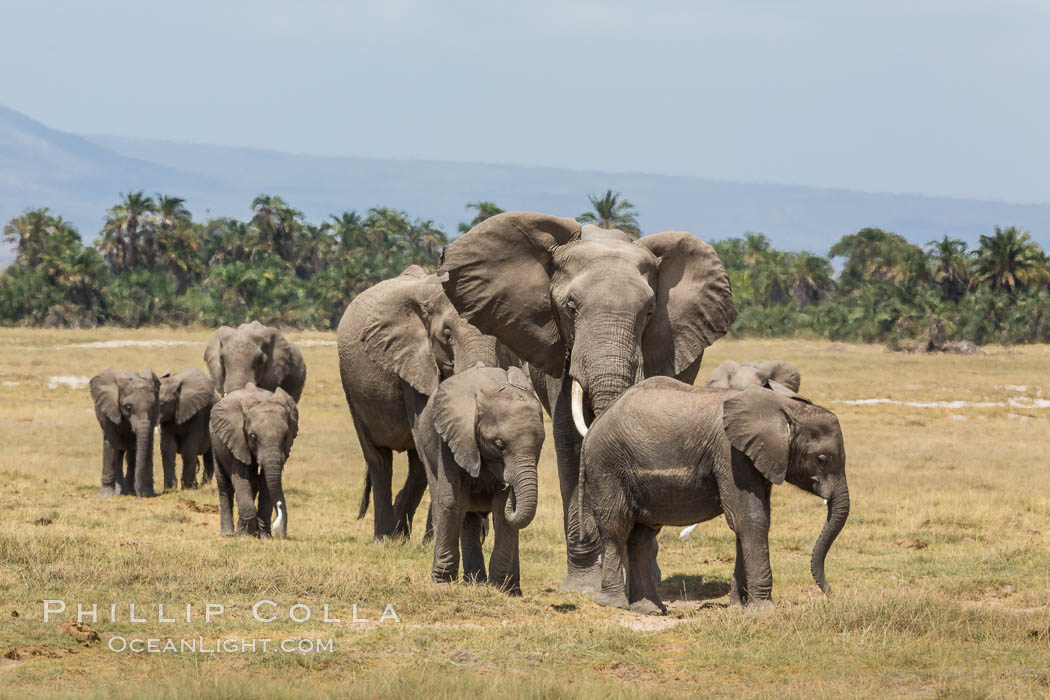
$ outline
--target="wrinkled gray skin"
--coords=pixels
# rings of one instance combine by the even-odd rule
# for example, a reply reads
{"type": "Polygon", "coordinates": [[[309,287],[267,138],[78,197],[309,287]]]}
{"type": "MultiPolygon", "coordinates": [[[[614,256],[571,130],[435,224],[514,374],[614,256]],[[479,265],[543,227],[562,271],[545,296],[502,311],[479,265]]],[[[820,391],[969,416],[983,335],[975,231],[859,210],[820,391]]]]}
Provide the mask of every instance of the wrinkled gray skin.
{"type": "Polygon", "coordinates": [[[223,326],[215,331],[205,351],[204,358],[217,391],[222,396],[244,387],[250,382],[263,389],[273,391],[279,387],[285,390],[297,403],[301,397],[306,377],[306,366],[300,351],[277,329],[254,321],[235,328],[223,326]]]}
{"type": "Polygon", "coordinates": [[[209,483],[214,469],[209,427],[211,409],[216,400],[214,386],[209,376],[197,367],[172,374],[161,375],[159,394],[159,413],[160,443],[165,489],[173,489],[176,485],[176,455],[182,455],[182,474],[181,481],[183,489],[197,488],[197,457],[202,455],[203,467],[201,485],[209,483]]]}
{"type": "Polygon", "coordinates": [[[799,371],[794,367],[782,361],[747,361],[740,363],[728,360],[721,364],[712,372],[704,386],[714,388],[729,388],[743,390],[750,386],[760,386],[768,388],[772,380],[795,392],[800,391],[801,379],[799,371]]]}
{"type": "Polygon", "coordinates": [[[344,392],[367,467],[366,480],[358,517],[366,515],[370,495],[374,493],[374,538],[409,537],[415,511],[427,487],[426,476],[416,449],[419,414],[442,380],[479,363],[489,366],[508,366],[518,361],[489,338],[462,320],[444,295],[438,278],[417,266],[409,266],[399,277],[381,282],[358,295],[346,309],[337,330],[339,364],[344,392]],[[404,487],[392,503],[392,460],[394,451],[408,451],[409,469],[404,487]]]}
{"type": "Polygon", "coordinates": [[[158,396],[160,381],[152,370],[147,369],[140,373],[108,369],[91,378],[90,387],[96,415],[103,433],[103,459],[101,487],[98,493],[99,497],[110,497],[116,494],[135,495],[139,497],[155,497],[152,468],[153,436],[158,417],[158,396]],[[121,468],[126,459],[126,472],[121,468]]]}
{"type": "Polygon", "coordinates": [[[419,420],[419,447],[431,493],[435,545],[432,574],[439,584],[454,581],[458,575],[461,544],[465,580],[488,581],[513,595],[521,595],[518,532],[532,522],[537,508],[537,464],[544,438],[542,408],[522,370],[479,367],[464,371],[442,382],[423,410],[419,420]],[[481,518],[492,513],[494,540],[487,576],[482,551],[481,518]]]}
{"type": "Polygon", "coordinates": [[[724,515],[736,538],[736,564],[730,593],[733,604],[771,605],[772,576],[768,545],[771,487],[785,481],[827,500],[827,519],[812,552],[811,573],[823,592],[831,594],[823,571],[827,552],[844,525],[850,509],[842,434],[836,416],[775,383],[773,391],[755,386],[742,391],[701,388],[654,377],[627,391],[593,426],[583,444],[582,471],[584,508],[593,513],[604,544],[601,587],[595,601],[644,613],[666,612],[653,581],[651,549],[662,525],[687,525],[724,515]]]}
{"type": "Polygon", "coordinates": [[[210,423],[211,440],[217,465],[216,478],[219,495],[221,535],[271,536],[271,515],[276,509],[280,523],[275,522],[272,536],[282,538],[287,536],[288,508],[282,485],[283,469],[297,434],[298,414],[296,403],[290,394],[279,388],[274,393],[260,389],[250,383],[244,388],[228,394],[212,407],[210,423]],[[237,505],[238,521],[235,529],[233,519],[233,502],[235,497],[237,505]]]}
{"type": "Polygon", "coordinates": [[[567,547],[567,575],[563,590],[593,590],[598,586],[600,545],[592,523],[580,523],[577,494],[581,438],[571,415],[571,390],[574,380],[583,388],[582,416],[585,421],[601,415],[626,389],[647,376],[671,376],[691,384],[697,375],[704,349],[724,334],[737,316],[728,278],[714,249],[686,232],[670,231],[648,236],[633,244],[621,231],[581,225],[574,220],[533,213],[509,212],[489,218],[446,247],[439,274],[447,275],[443,288],[454,306],[472,325],[495,337],[529,364],[538,396],[552,418],[567,547]]]}

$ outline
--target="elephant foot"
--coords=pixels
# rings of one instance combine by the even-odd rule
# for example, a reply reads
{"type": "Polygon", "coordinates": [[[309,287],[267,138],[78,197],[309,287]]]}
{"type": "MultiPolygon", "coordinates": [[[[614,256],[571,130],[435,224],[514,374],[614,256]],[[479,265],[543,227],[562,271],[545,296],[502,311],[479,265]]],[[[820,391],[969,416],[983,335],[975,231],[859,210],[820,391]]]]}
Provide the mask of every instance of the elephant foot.
{"type": "MultiPolygon", "coordinates": [[[[183,482],[182,487],[183,490],[194,490],[198,489],[198,483],[195,481],[189,483],[183,482]]],[[[173,487],[174,489],[174,484],[173,487]]]]}
{"type": "Polygon", "coordinates": [[[596,592],[594,596],[594,601],[600,605],[628,609],[630,608],[627,598],[623,591],[618,591],[605,589],[601,589],[596,592]]]}
{"type": "Polygon", "coordinates": [[[127,481],[119,482],[114,488],[119,488],[120,495],[124,495],[129,496],[134,495],[135,492],[132,483],[127,481]]]}
{"type": "Polygon", "coordinates": [[[224,528],[225,529],[221,529],[220,534],[221,537],[231,537],[235,534],[233,530],[224,528]]]}
{"type": "Polygon", "coordinates": [[[157,496],[157,494],[151,487],[146,489],[142,489],[136,490],[135,494],[137,498],[152,498],[157,496]]]}
{"type": "Polygon", "coordinates": [[[120,492],[119,486],[115,485],[110,486],[102,486],[97,493],[98,498],[111,498],[115,495],[118,495],[120,492]]]}
{"type": "Polygon", "coordinates": [[[166,480],[164,483],[164,487],[165,491],[174,490],[176,489],[177,483],[175,480],[170,481],[170,482],[166,480]]]}
{"type": "Polygon", "coordinates": [[[565,580],[561,587],[561,591],[572,592],[592,593],[599,590],[601,586],[601,567],[599,563],[597,563],[587,568],[580,568],[570,567],[565,580]]]}
{"type": "Polygon", "coordinates": [[[660,601],[659,603],[644,598],[629,604],[629,608],[631,612],[642,615],[653,615],[660,616],[668,614],[667,608],[660,601]]]}
{"type": "Polygon", "coordinates": [[[773,613],[775,611],[775,607],[771,599],[750,599],[747,603],[744,609],[750,614],[759,615],[764,615],[773,613]]]}

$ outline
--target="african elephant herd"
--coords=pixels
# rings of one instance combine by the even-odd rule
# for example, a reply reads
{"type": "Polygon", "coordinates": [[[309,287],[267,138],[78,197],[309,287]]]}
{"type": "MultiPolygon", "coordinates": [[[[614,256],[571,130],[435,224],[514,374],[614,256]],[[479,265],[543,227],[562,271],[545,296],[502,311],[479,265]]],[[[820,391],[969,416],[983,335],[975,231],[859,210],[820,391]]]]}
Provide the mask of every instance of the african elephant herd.
{"type": "MultiPolygon", "coordinates": [[[[337,330],[338,362],[348,408],[367,467],[359,517],[373,504],[374,538],[407,537],[426,488],[432,497],[424,536],[434,542],[433,580],[482,580],[520,596],[519,534],[536,516],[539,489],[537,467],[544,440],[543,412],[551,417],[568,562],[564,590],[593,591],[597,602],[645,613],[667,612],[658,594],[657,535],[663,526],[688,526],[723,514],[736,537],[736,564],[730,592],[733,603],[769,605],[772,585],[768,543],[771,487],[785,480],[827,502],[827,520],[812,552],[813,579],[827,593],[824,559],[850,513],[843,438],[835,415],[798,395],[801,376],[785,362],[723,362],[703,387],[694,386],[705,349],[728,331],[736,316],[730,283],[715,250],[687,232],[667,231],[633,242],[621,232],[536,213],[510,212],[488,218],[445,248],[440,268],[432,275],[414,266],[360,294],[348,305],[337,330]],[[409,468],[404,486],[393,496],[393,452],[407,451],[409,468]],[[487,567],[481,552],[490,514],[494,543],[487,567]]],[[[283,469],[298,431],[298,408],[307,372],[301,353],[280,331],[254,322],[216,331],[203,355],[211,377],[198,368],[162,375],[104,370],[90,382],[103,440],[102,494],[154,495],[151,458],[154,427],[159,426],[166,489],[176,487],[176,454],[182,457],[181,487],[196,487],[198,456],[203,460],[201,483],[217,478],[222,535],[287,536],[289,506],[282,485],[283,469]]]]}

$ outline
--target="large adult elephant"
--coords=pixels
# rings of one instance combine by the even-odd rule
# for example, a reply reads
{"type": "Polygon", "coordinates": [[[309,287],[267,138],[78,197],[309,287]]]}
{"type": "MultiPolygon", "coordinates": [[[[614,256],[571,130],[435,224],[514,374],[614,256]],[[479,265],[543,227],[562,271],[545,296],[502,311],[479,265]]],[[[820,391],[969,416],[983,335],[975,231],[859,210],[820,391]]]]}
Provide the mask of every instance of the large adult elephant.
{"type": "Polygon", "coordinates": [[[552,418],[567,545],[568,569],[565,590],[594,590],[599,578],[599,544],[594,527],[581,528],[577,499],[580,446],[588,419],[601,415],[626,389],[647,376],[671,376],[691,384],[696,379],[704,349],[726,333],[736,316],[729,280],[718,256],[710,246],[684,231],[666,231],[632,243],[622,231],[580,225],[576,220],[535,213],[509,212],[489,218],[446,247],[441,268],[445,292],[455,308],[473,325],[497,338],[530,365],[538,395],[552,418]]]}
{"type": "Polygon", "coordinates": [[[339,364],[343,388],[368,470],[358,518],[366,513],[371,492],[374,497],[374,537],[409,536],[414,513],[428,484],[416,447],[418,417],[441,380],[479,363],[505,367],[514,360],[499,350],[496,341],[462,320],[445,296],[438,277],[412,265],[399,276],[379,283],[358,295],[346,309],[337,330],[339,364]],[[394,451],[408,451],[409,472],[404,486],[392,504],[392,459],[394,451]]]}
{"type": "Polygon", "coordinates": [[[297,403],[301,397],[306,377],[306,366],[300,351],[279,329],[263,325],[256,320],[236,327],[222,326],[215,331],[205,351],[204,358],[216,388],[222,397],[251,383],[262,389],[274,391],[279,387],[285,390],[297,403]]]}

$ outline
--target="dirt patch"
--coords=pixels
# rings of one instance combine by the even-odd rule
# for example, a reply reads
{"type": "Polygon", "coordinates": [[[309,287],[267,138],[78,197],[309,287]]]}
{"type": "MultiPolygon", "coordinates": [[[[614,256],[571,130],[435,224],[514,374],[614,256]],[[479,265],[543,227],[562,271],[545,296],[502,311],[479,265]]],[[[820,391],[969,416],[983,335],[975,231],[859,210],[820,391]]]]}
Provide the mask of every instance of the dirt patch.
{"type": "Polygon", "coordinates": [[[59,627],[59,632],[67,632],[82,646],[89,647],[96,642],[100,641],[100,636],[96,630],[87,623],[70,620],[59,627]]]}
{"type": "Polygon", "coordinates": [[[219,506],[212,504],[201,504],[189,499],[180,497],[177,501],[178,506],[186,510],[198,513],[204,513],[215,514],[219,513],[219,506]]]}
{"type": "Polygon", "coordinates": [[[687,620],[678,618],[661,616],[641,615],[636,615],[628,617],[623,617],[617,621],[622,626],[635,631],[646,632],[657,632],[672,628],[680,624],[687,622],[687,620]]]}

